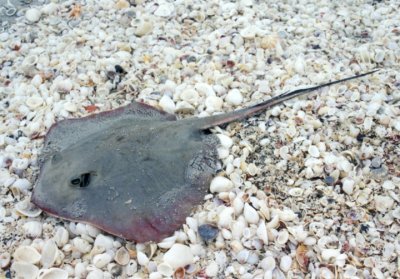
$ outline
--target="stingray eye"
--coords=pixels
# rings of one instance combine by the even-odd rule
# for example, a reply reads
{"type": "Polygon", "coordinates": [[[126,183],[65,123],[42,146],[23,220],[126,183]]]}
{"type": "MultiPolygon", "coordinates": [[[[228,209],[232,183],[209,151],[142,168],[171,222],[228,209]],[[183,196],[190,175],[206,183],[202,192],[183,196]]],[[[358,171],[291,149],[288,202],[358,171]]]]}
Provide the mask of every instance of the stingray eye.
{"type": "Polygon", "coordinates": [[[89,185],[90,181],[91,173],[84,173],[79,176],[80,177],[75,177],[70,180],[70,184],[73,186],[86,187],[89,185]]]}

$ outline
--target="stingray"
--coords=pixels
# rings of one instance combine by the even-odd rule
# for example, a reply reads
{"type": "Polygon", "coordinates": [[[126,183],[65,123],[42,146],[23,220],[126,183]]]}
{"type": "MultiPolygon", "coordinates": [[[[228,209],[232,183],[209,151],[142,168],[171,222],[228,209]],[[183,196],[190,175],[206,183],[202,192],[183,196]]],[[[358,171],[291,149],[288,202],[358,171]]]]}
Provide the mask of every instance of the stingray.
{"type": "Polygon", "coordinates": [[[43,149],[39,159],[40,171],[32,196],[32,202],[47,213],[68,220],[88,223],[116,236],[137,242],[158,241],[172,234],[183,224],[195,206],[200,205],[208,190],[210,181],[217,172],[220,165],[217,152],[219,140],[208,130],[212,127],[225,124],[252,116],[292,98],[312,92],[324,87],[361,77],[376,71],[358,75],[312,87],[285,93],[253,106],[222,114],[201,118],[187,118],[178,120],[176,116],[142,103],[134,102],[124,107],[87,116],[82,118],[62,120],[52,126],[45,137],[43,149]]]}

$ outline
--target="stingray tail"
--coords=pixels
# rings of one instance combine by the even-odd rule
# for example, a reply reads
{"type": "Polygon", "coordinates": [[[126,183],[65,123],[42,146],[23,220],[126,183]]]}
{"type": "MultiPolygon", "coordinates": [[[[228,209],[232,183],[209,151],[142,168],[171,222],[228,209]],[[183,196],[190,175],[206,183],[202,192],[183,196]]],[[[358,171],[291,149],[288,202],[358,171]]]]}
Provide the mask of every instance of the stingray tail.
{"type": "Polygon", "coordinates": [[[231,112],[225,114],[221,114],[208,117],[200,118],[198,127],[201,129],[208,129],[214,126],[225,124],[259,114],[265,110],[282,103],[287,100],[307,94],[318,90],[322,88],[354,79],[369,75],[379,70],[374,70],[369,72],[334,81],[312,87],[301,89],[296,90],[291,92],[287,92],[250,107],[241,109],[231,112]]]}

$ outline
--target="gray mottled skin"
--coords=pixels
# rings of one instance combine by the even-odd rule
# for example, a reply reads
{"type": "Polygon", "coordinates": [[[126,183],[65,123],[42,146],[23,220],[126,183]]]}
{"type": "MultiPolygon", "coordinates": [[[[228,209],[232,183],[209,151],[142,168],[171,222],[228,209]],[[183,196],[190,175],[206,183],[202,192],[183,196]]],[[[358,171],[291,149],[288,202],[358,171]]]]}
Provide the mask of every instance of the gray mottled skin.
{"type": "Polygon", "coordinates": [[[283,94],[255,106],[228,113],[204,118],[192,118],[177,121],[175,116],[158,110],[147,105],[134,102],[126,107],[81,118],[61,121],[52,127],[46,137],[42,154],[40,174],[31,200],[46,212],[66,219],[90,223],[112,234],[131,240],[142,242],[151,240],[158,241],[171,234],[182,225],[194,206],[200,204],[208,188],[210,181],[218,169],[217,148],[218,142],[215,137],[204,132],[208,128],[240,119],[256,114],[284,101],[316,90],[322,87],[369,74],[369,73],[315,87],[283,94]],[[82,182],[76,185],[72,181],[82,182]]]}

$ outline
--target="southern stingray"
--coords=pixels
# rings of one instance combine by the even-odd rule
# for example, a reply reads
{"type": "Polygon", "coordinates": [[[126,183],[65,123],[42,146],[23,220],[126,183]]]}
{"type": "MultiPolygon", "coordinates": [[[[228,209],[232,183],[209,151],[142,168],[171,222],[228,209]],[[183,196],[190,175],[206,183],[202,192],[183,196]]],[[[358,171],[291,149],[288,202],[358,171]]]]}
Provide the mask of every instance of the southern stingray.
{"type": "Polygon", "coordinates": [[[285,101],[317,90],[324,87],[364,76],[375,71],[362,74],[316,86],[285,93],[251,107],[203,118],[190,118],[178,120],[175,116],[142,103],[133,102],[127,106],[77,119],[67,119],[54,124],[47,133],[40,161],[40,173],[32,197],[32,202],[49,214],[73,221],[86,222],[114,235],[139,242],[158,241],[171,234],[182,225],[194,206],[200,204],[208,189],[210,181],[217,171],[218,162],[217,149],[219,143],[217,138],[206,131],[210,128],[245,118],[259,113],[285,101]]]}

